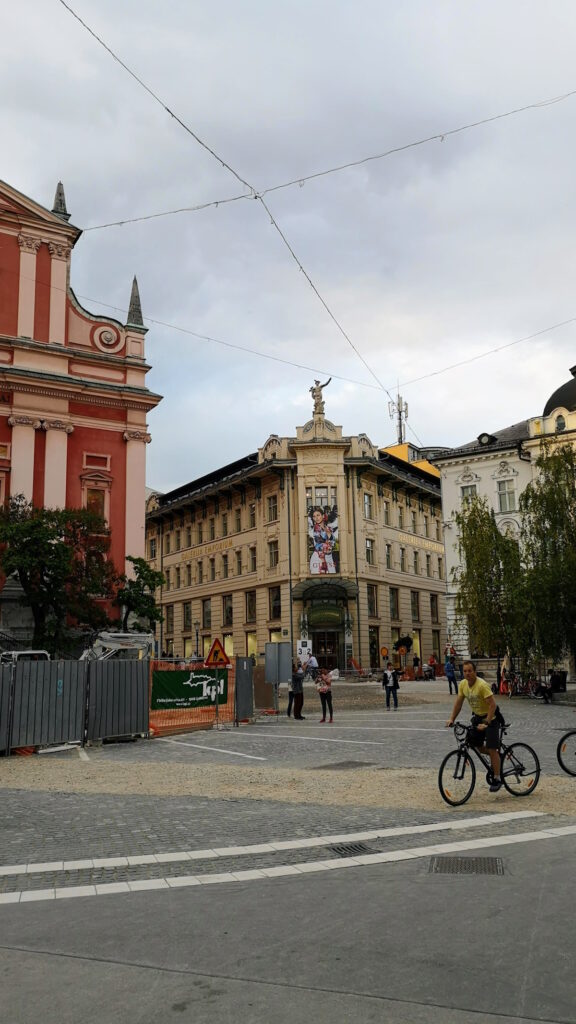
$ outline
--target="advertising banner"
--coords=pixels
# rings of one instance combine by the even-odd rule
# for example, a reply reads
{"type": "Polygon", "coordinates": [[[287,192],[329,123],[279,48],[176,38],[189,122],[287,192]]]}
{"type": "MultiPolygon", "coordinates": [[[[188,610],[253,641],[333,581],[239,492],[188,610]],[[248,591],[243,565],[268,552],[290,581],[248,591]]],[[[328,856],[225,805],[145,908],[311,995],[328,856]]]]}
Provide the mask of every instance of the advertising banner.
{"type": "Polygon", "coordinates": [[[160,710],[190,709],[215,706],[217,700],[219,706],[227,703],[228,678],[226,669],[201,668],[193,671],[166,670],[153,670],[152,678],[151,710],[160,710]]]}

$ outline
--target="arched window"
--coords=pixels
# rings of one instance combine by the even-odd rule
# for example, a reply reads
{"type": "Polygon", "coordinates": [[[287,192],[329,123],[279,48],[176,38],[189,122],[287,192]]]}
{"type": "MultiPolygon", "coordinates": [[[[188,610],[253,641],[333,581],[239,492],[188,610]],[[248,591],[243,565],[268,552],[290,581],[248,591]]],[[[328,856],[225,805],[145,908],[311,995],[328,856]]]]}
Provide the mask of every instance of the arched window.
{"type": "Polygon", "coordinates": [[[561,413],[556,417],[555,424],[555,428],[556,432],[563,432],[566,428],[566,423],[565,418],[561,413]]]}

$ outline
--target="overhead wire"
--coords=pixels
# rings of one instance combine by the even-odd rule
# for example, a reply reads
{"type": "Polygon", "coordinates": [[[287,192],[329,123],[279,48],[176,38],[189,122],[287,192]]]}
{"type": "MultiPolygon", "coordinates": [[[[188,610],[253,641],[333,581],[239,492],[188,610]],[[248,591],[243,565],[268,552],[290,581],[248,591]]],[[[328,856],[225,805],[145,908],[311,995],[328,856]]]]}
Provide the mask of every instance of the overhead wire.
{"type": "Polygon", "coordinates": [[[327,176],[371,162],[385,159],[390,156],[437,141],[441,142],[451,136],[503,119],[529,111],[550,106],[576,96],[576,89],[545,100],[538,101],[450,129],[371,155],[294,178],[284,182],[259,190],[254,189],[250,192],[188,207],[179,208],[87,227],[84,231],[90,231],[125,225],[187,212],[194,212],[245,199],[258,199],[273,192],[296,186],[302,186],[307,182],[327,176]]]}

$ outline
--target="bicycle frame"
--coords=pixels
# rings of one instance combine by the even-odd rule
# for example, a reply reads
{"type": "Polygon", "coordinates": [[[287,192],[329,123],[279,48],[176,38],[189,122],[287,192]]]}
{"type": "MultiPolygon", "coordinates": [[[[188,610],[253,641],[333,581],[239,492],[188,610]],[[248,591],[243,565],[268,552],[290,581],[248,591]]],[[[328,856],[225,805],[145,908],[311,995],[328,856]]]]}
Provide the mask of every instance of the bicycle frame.
{"type": "MultiPolygon", "coordinates": [[[[475,754],[477,759],[487,772],[492,770],[492,766],[489,754],[486,750],[485,754],[482,749],[469,744],[469,737],[473,727],[461,723],[457,723],[453,726],[459,753],[465,756],[471,753],[475,754]]],[[[507,730],[505,725],[500,730],[500,741],[498,749],[502,760],[503,751],[506,749],[502,741],[503,736],[507,730]]]]}

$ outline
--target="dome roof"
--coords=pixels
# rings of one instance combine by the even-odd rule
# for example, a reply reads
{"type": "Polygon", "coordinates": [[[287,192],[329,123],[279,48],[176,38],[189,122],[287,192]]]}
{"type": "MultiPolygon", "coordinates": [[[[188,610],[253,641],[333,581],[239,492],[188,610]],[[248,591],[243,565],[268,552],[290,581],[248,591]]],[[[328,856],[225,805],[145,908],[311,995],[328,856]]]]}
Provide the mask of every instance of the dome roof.
{"type": "Polygon", "coordinates": [[[543,416],[548,416],[558,407],[563,408],[570,412],[576,411],[576,365],[570,369],[573,378],[560,387],[551,395],[546,404],[543,412],[543,416]]]}

